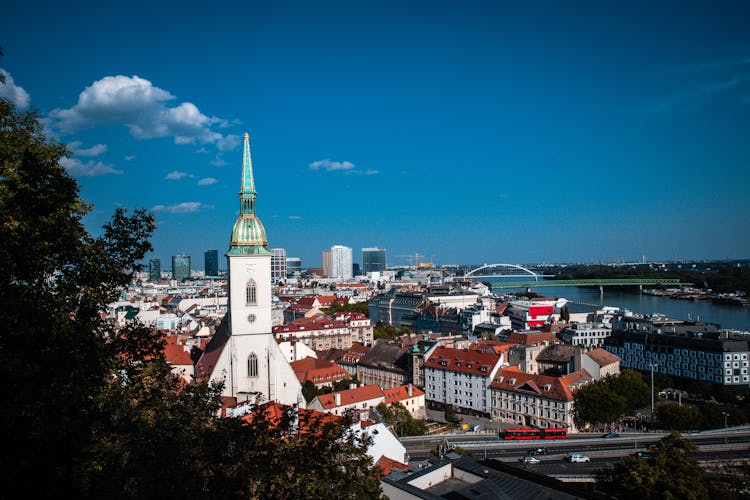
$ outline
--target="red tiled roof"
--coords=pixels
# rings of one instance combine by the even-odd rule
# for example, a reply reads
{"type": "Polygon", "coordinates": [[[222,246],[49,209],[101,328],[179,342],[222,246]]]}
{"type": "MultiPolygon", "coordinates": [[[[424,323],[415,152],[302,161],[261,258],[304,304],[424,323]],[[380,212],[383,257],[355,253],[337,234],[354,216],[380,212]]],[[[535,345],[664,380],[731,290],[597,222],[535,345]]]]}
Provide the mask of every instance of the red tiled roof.
{"type": "Polygon", "coordinates": [[[515,344],[528,345],[533,345],[540,344],[544,342],[555,343],[559,342],[555,334],[551,332],[530,332],[528,333],[512,332],[508,337],[507,341],[515,344]]]}
{"type": "Polygon", "coordinates": [[[526,374],[519,371],[507,369],[500,369],[490,385],[492,389],[509,391],[527,394],[532,393],[545,398],[567,401],[572,401],[579,386],[592,380],[591,376],[583,369],[562,377],[556,377],[541,375],[526,374]]]}
{"type": "Polygon", "coordinates": [[[390,404],[412,398],[422,396],[426,393],[411,384],[412,389],[412,394],[413,395],[409,396],[408,391],[408,386],[401,386],[389,389],[384,389],[385,396],[385,400],[386,404],[390,404]]]}
{"type": "Polygon", "coordinates": [[[319,395],[318,398],[324,408],[329,409],[337,407],[335,400],[335,395],[340,394],[341,404],[338,406],[345,406],[386,396],[383,391],[377,384],[372,384],[352,389],[327,394],[319,395]]]}
{"type": "Polygon", "coordinates": [[[488,377],[501,358],[496,354],[488,352],[456,349],[443,346],[438,346],[435,350],[425,362],[424,367],[456,372],[466,373],[488,377]]]}
{"type": "Polygon", "coordinates": [[[190,355],[190,350],[186,351],[184,347],[184,342],[180,343],[177,335],[170,335],[165,337],[166,343],[164,347],[164,353],[166,361],[170,364],[175,365],[194,365],[190,355]]]}
{"type": "Polygon", "coordinates": [[[381,468],[381,476],[386,476],[390,474],[393,469],[404,471],[410,470],[408,465],[389,458],[384,455],[377,461],[376,465],[381,468]]]}
{"type": "Polygon", "coordinates": [[[589,357],[601,367],[607,366],[620,361],[619,357],[602,348],[598,348],[585,353],[589,357]]]}
{"type": "MultiPolygon", "coordinates": [[[[333,414],[302,408],[297,408],[297,415],[298,419],[297,432],[304,434],[311,432],[316,432],[319,427],[326,423],[339,421],[342,418],[333,414]]],[[[276,402],[270,402],[263,405],[261,409],[270,423],[278,426],[283,422],[289,407],[276,402]]],[[[252,412],[238,418],[247,423],[252,423],[255,416],[252,412]]]]}
{"type": "Polygon", "coordinates": [[[352,376],[341,367],[323,359],[309,357],[297,361],[291,362],[290,365],[294,371],[301,383],[303,383],[308,380],[316,384],[339,381],[348,379],[352,376]]]}

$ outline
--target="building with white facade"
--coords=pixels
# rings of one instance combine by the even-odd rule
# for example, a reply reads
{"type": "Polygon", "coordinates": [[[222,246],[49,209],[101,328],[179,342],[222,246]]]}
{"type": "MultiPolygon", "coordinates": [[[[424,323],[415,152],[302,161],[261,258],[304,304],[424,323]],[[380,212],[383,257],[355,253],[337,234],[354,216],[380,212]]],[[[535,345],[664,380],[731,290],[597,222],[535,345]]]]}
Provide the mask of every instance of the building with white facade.
{"type": "Polygon", "coordinates": [[[585,371],[581,370],[562,377],[526,374],[515,370],[501,369],[494,376],[489,389],[491,393],[491,419],[523,426],[554,427],[565,427],[570,433],[577,430],[574,421],[574,406],[575,392],[584,384],[593,382],[593,378],[585,371]]]}
{"type": "Polygon", "coordinates": [[[353,267],[352,248],[340,245],[335,245],[330,248],[331,256],[331,276],[339,278],[350,279],[353,277],[353,267]]]}
{"type": "Polygon", "coordinates": [[[285,280],[287,276],[287,258],[285,249],[281,248],[274,248],[270,250],[271,252],[271,272],[272,282],[275,284],[285,280]]]}
{"type": "Polygon", "coordinates": [[[501,356],[494,353],[469,350],[454,349],[443,346],[439,346],[433,350],[425,361],[423,366],[426,400],[428,408],[435,409],[442,409],[447,405],[452,405],[459,412],[485,417],[489,417],[491,412],[490,385],[501,365],[501,356]]]}
{"type": "Polygon", "coordinates": [[[586,323],[576,323],[566,328],[559,333],[559,338],[565,343],[577,346],[581,346],[590,349],[602,346],[605,339],[612,334],[612,325],[605,323],[594,323],[588,322],[586,323]]]}
{"type": "Polygon", "coordinates": [[[239,401],[265,402],[274,401],[284,404],[297,404],[304,407],[305,402],[298,379],[272,334],[272,306],[271,253],[268,249],[265,229],[256,214],[256,197],[248,134],[245,134],[244,140],[240,205],[240,214],[233,227],[229,249],[227,253],[229,276],[229,311],[207,346],[196,367],[198,378],[224,382],[222,396],[239,401]]]}

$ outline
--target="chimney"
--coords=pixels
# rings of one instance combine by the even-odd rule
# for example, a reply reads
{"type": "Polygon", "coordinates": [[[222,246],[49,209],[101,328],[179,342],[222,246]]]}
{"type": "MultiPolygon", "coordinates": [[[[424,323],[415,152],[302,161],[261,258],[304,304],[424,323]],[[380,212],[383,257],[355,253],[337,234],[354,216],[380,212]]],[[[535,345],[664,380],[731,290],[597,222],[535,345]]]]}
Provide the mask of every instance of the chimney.
{"type": "Polygon", "coordinates": [[[408,396],[411,397],[412,397],[412,384],[408,384],[407,387],[408,396]]]}
{"type": "Polygon", "coordinates": [[[335,400],[335,406],[341,406],[341,396],[338,392],[334,394],[335,400]]]}

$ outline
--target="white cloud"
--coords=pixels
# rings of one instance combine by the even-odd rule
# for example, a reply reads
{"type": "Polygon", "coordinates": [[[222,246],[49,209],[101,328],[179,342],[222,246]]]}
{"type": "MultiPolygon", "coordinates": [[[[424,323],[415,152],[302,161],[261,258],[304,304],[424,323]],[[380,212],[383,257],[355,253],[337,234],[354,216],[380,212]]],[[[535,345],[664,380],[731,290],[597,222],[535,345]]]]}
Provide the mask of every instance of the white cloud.
{"type": "Polygon", "coordinates": [[[314,171],[323,170],[327,172],[339,171],[346,174],[363,175],[375,175],[381,173],[377,170],[371,169],[365,170],[355,169],[355,164],[348,161],[333,161],[329,159],[324,159],[313,162],[309,164],[309,169],[314,171]]]}
{"type": "Polygon", "coordinates": [[[92,177],[110,174],[122,174],[124,171],[116,169],[111,165],[98,161],[89,160],[88,162],[84,163],[80,160],[76,158],[61,158],[60,163],[73,177],[92,177]]]}
{"type": "Polygon", "coordinates": [[[90,148],[84,149],[81,148],[82,144],[79,140],[68,143],[69,149],[77,156],[91,157],[100,155],[107,151],[107,146],[103,144],[96,144],[90,148]]]}
{"type": "Polygon", "coordinates": [[[354,164],[348,161],[339,162],[337,161],[332,161],[328,159],[323,160],[315,161],[309,164],[309,168],[312,170],[318,170],[322,169],[326,171],[340,171],[353,169],[355,166],[354,164]]]}
{"type": "Polygon", "coordinates": [[[193,213],[201,210],[214,208],[213,205],[209,205],[198,202],[184,202],[172,205],[155,205],[152,210],[158,212],[160,211],[174,214],[193,213]]]}
{"type": "Polygon", "coordinates": [[[127,161],[132,161],[137,157],[134,155],[128,155],[123,158],[127,161]]]}
{"type": "Polygon", "coordinates": [[[165,179],[170,180],[178,180],[189,175],[188,173],[175,170],[169,173],[165,176],[165,179]]]}
{"type": "Polygon", "coordinates": [[[210,185],[214,184],[218,182],[217,179],[210,177],[206,177],[208,178],[203,178],[199,180],[198,179],[197,185],[202,186],[210,185]]]}
{"type": "Polygon", "coordinates": [[[211,165],[218,166],[223,166],[227,165],[227,163],[221,156],[217,155],[210,163],[211,165]]]}
{"type": "Polygon", "coordinates": [[[6,71],[0,68],[0,74],[1,72],[5,79],[5,84],[0,84],[0,97],[5,98],[14,103],[17,108],[24,109],[28,107],[30,102],[30,97],[27,91],[21,87],[16,85],[11,75],[6,71]]]}
{"type": "Polygon", "coordinates": [[[135,76],[130,77],[119,75],[105,77],[92,83],[81,92],[76,105],[68,109],[56,109],[49,113],[51,127],[65,133],[72,133],[82,129],[100,126],[121,124],[127,126],[132,136],[139,140],[163,137],[173,137],[176,144],[215,144],[218,149],[223,150],[234,149],[239,143],[239,136],[223,135],[212,130],[211,126],[222,126],[227,121],[216,117],[209,117],[201,113],[195,105],[189,102],[183,102],[171,107],[167,104],[176,98],[169,92],[154,86],[148,80],[135,76]]]}
{"type": "Polygon", "coordinates": [[[296,215],[291,215],[287,217],[291,220],[299,220],[303,217],[296,215]]]}

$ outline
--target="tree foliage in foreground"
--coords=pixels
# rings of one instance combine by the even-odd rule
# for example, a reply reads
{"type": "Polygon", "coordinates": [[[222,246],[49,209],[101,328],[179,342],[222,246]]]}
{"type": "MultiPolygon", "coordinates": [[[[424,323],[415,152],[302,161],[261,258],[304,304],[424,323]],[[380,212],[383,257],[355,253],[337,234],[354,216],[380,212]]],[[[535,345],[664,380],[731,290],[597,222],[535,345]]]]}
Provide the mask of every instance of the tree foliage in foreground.
{"type": "Polygon", "coordinates": [[[253,416],[252,422],[217,418],[219,387],[203,384],[187,385],[172,374],[162,355],[163,338],[153,330],[134,323],[118,331],[99,314],[116,298],[151,247],[148,240],[154,228],[154,218],[144,211],[117,210],[99,237],[90,236],[81,222],[89,207],[79,197],[77,184],[60,165],[59,160],[68,154],[65,147],[46,138],[35,113],[17,113],[11,103],[0,98],[0,325],[0,416],[4,437],[1,467],[5,474],[3,497],[12,498],[24,496],[75,498],[290,498],[323,497],[370,498],[379,496],[379,480],[364,451],[366,443],[347,431],[347,420],[317,425],[309,433],[295,433],[294,408],[289,408],[280,422],[271,422],[262,411],[253,416]]]}
{"type": "Polygon", "coordinates": [[[575,407],[576,417],[579,421],[594,424],[611,423],[626,414],[648,405],[650,401],[650,389],[640,373],[632,370],[625,370],[620,375],[606,377],[600,381],[582,386],[575,395],[575,407]]]}
{"type": "Polygon", "coordinates": [[[682,499],[686,498],[699,499],[708,498],[708,486],[703,472],[693,457],[697,449],[688,441],[680,437],[679,433],[673,433],[657,442],[651,450],[651,458],[647,459],[630,456],[624,458],[610,470],[604,472],[597,484],[597,488],[618,498],[673,499],[682,499]]]}

